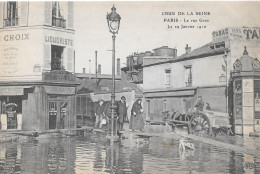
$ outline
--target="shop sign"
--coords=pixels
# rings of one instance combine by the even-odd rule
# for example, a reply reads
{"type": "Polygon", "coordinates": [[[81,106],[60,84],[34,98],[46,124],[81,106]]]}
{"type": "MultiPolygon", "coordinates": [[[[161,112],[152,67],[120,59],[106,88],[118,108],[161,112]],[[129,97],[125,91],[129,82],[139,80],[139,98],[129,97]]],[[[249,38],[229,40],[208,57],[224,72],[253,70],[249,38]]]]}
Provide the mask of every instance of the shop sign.
{"type": "Polygon", "coordinates": [[[223,28],[225,29],[217,30],[212,32],[212,42],[215,43],[226,41],[230,39],[239,40],[241,40],[245,38],[242,28],[223,28]]]}
{"type": "Polygon", "coordinates": [[[12,96],[23,95],[24,93],[24,89],[22,88],[12,88],[8,87],[10,88],[6,87],[4,87],[2,88],[1,86],[0,91],[0,96],[12,96]]]}
{"type": "Polygon", "coordinates": [[[9,74],[16,73],[18,70],[19,69],[18,64],[18,57],[19,49],[15,47],[11,47],[3,49],[3,56],[1,64],[2,64],[2,71],[7,74],[9,74]]]}
{"type": "Polygon", "coordinates": [[[73,46],[73,40],[71,39],[66,38],[57,36],[45,36],[45,42],[53,44],[64,45],[73,46]]]}
{"type": "Polygon", "coordinates": [[[242,86],[243,92],[253,92],[253,79],[243,79],[242,84],[243,82],[243,88],[242,86]]]}
{"type": "Polygon", "coordinates": [[[71,95],[75,94],[75,87],[65,87],[49,86],[45,86],[44,88],[46,93],[48,94],[52,94],[65,95],[71,95]]]}

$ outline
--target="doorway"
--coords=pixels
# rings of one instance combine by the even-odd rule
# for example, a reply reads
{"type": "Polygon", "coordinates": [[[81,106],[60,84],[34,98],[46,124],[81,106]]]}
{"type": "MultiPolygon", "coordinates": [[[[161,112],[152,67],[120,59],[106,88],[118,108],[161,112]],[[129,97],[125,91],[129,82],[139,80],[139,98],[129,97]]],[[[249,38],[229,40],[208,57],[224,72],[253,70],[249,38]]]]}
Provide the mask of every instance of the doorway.
{"type": "Polygon", "coordinates": [[[49,129],[64,129],[66,126],[66,119],[68,116],[68,101],[49,101],[49,111],[48,109],[49,115],[49,129]]]}

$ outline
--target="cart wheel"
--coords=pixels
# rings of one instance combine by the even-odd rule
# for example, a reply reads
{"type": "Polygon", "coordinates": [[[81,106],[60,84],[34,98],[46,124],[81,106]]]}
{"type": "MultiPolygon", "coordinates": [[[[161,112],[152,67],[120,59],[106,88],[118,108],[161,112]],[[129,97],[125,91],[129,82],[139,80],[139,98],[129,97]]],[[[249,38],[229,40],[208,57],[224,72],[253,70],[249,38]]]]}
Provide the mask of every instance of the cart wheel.
{"type": "Polygon", "coordinates": [[[204,137],[212,136],[210,135],[212,131],[211,130],[210,122],[207,116],[203,114],[199,113],[195,114],[194,114],[189,124],[189,133],[199,136],[204,137]]]}

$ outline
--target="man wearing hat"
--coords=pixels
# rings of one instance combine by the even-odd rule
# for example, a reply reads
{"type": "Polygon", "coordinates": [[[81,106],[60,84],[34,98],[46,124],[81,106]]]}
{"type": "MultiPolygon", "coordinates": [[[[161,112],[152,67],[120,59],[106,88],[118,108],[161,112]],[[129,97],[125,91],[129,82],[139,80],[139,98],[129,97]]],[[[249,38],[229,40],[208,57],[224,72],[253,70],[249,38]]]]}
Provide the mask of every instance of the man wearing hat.
{"type": "Polygon", "coordinates": [[[100,100],[95,109],[95,118],[96,116],[95,124],[95,128],[101,128],[102,125],[101,124],[102,116],[104,115],[103,106],[104,101],[102,100],[100,100]]]}
{"type": "Polygon", "coordinates": [[[118,120],[119,130],[123,130],[124,118],[127,117],[127,110],[126,103],[126,99],[123,95],[121,98],[121,99],[117,104],[117,108],[118,120]]]}

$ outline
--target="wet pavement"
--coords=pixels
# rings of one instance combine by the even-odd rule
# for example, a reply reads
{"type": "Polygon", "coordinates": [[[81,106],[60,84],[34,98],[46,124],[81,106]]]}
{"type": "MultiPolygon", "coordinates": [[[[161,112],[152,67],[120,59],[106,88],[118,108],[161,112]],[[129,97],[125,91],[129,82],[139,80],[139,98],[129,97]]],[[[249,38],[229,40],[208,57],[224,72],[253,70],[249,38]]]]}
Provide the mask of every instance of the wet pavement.
{"type": "MultiPolygon", "coordinates": [[[[179,148],[179,140],[175,138],[156,137],[142,138],[130,133],[124,135],[123,139],[119,142],[112,144],[106,140],[106,134],[98,132],[85,131],[84,135],[76,137],[67,137],[60,134],[53,134],[41,136],[37,138],[29,138],[25,141],[21,142],[10,142],[0,144],[0,173],[19,173],[38,174],[55,173],[70,174],[77,173],[81,174],[92,173],[148,173],[232,173],[260,173],[260,156],[256,155],[249,155],[218,147],[190,139],[186,139],[187,142],[194,144],[195,150],[188,149],[184,150],[179,148]]],[[[230,141],[241,146],[247,146],[259,150],[259,139],[236,137],[230,137],[228,141],[230,141]]]]}

